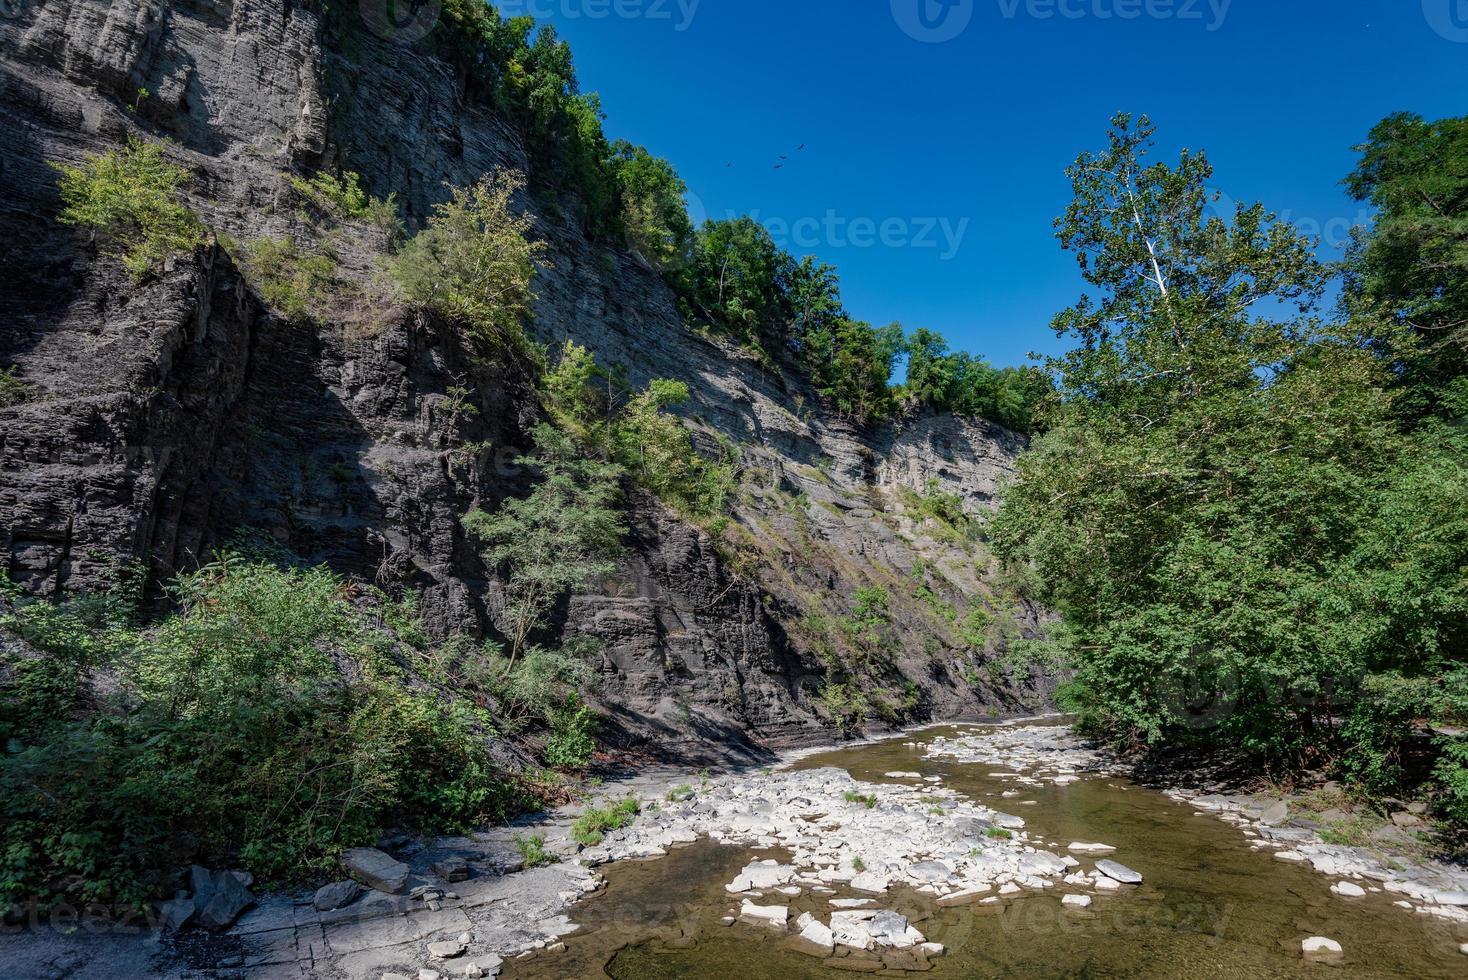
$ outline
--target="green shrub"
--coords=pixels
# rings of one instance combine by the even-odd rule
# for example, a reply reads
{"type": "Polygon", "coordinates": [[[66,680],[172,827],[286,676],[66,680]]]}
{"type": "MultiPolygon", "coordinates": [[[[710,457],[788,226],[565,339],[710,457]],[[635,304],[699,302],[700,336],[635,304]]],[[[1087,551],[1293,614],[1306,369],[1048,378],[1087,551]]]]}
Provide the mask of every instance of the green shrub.
{"type": "Polygon", "coordinates": [[[504,711],[512,718],[538,718],[550,723],[566,704],[596,679],[589,662],[596,646],[585,642],[569,641],[560,650],[531,646],[516,664],[507,668],[503,656],[493,658],[500,678],[494,692],[504,711]]]}
{"type": "Polygon", "coordinates": [[[348,601],[345,584],[324,570],[289,570],[227,558],[180,580],[175,593],[181,611],[151,630],[89,626],[70,609],[24,601],[0,626],[47,654],[38,660],[7,651],[0,672],[0,725],[7,750],[0,763],[0,903],[46,894],[58,901],[93,901],[137,905],[170,891],[175,868],[190,862],[244,866],[268,882],[292,881],[322,872],[341,848],[372,842],[386,823],[415,823],[427,830],[449,830],[508,815],[523,802],[490,768],[485,751],[484,718],[404,683],[400,669],[348,601]]]}
{"type": "Polygon", "coordinates": [[[1012,839],[1013,835],[1012,832],[1006,829],[995,827],[991,827],[985,830],[985,836],[994,839],[1001,839],[1005,840],[1012,839]]]}
{"type": "Polygon", "coordinates": [[[297,319],[306,315],[320,295],[332,289],[336,270],[336,261],[328,255],[306,253],[293,239],[265,237],[251,242],[246,255],[248,271],[266,302],[290,318],[297,319]]]}
{"type": "Polygon", "coordinates": [[[861,803],[868,809],[872,809],[876,807],[878,800],[874,794],[863,794],[853,791],[848,791],[843,794],[843,799],[849,803],[861,803]]]}
{"type": "Polygon", "coordinates": [[[451,199],[436,206],[426,228],[404,246],[392,269],[406,296],[461,324],[484,350],[512,351],[539,361],[542,356],[524,335],[520,320],[530,312],[531,288],[536,263],[546,244],[529,240],[534,218],[527,214],[515,214],[510,206],[513,195],[524,186],[523,175],[503,172],[467,188],[454,188],[451,199]]]}
{"type": "Polygon", "coordinates": [[[947,541],[962,545],[978,541],[982,535],[980,525],[964,511],[961,497],[957,494],[943,493],[939,481],[931,479],[922,493],[903,487],[901,494],[904,505],[917,520],[931,520],[935,526],[935,537],[942,541],[947,541]]]}
{"type": "Polygon", "coordinates": [[[594,733],[597,719],[587,706],[578,703],[573,701],[550,715],[551,733],[544,750],[544,761],[549,766],[562,769],[578,769],[584,767],[590,760],[596,748],[594,733]]]}
{"type": "Polygon", "coordinates": [[[985,609],[981,603],[976,601],[960,622],[959,628],[960,638],[967,647],[974,650],[981,650],[987,647],[990,641],[989,631],[993,621],[992,615],[985,609]]]}
{"type": "Polygon", "coordinates": [[[691,786],[687,784],[682,784],[668,791],[666,797],[667,801],[674,803],[685,802],[693,798],[695,794],[691,786]]]}
{"type": "Polygon", "coordinates": [[[1438,746],[1440,755],[1434,770],[1434,776],[1437,782],[1438,796],[1435,802],[1435,812],[1458,828],[1468,827],[1468,738],[1461,736],[1442,736],[1438,746]]]}
{"type": "Polygon", "coordinates": [[[721,459],[710,461],[698,453],[683,422],[665,411],[687,401],[690,395],[687,385],[677,381],[653,380],[646,390],[632,399],[614,425],[613,439],[618,460],[646,488],[687,516],[694,518],[716,518],[724,513],[737,486],[735,462],[738,453],[726,451],[721,459]]]}
{"type": "Polygon", "coordinates": [[[525,835],[515,834],[513,839],[516,847],[520,854],[526,868],[532,868],[559,863],[559,859],[545,851],[545,838],[540,835],[525,835]]]}
{"type": "Polygon", "coordinates": [[[691,394],[686,383],[655,378],[643,392],[632,395],[623,379],[598,367],[591,352],[567,340],[555,366],[542,377],[541,394],[549,413],[592,455],[611,456],[643,486],[685,517],[706,524],[723,515],[738,485],[736,449],[724,444],[719,459],[710,460],[698,452],[684,423],[668,411],[687,402],[691,394]],[[628,397],[625,405],[617,406],[620,397],[628,397]],[[598,379],[607,379],[605,393],[598,379]]]}
{"type": "Polygon", "coordinates": [[[865,694],[848,684],[826,683],[821,690],[821,703],[826,712],[844,734],[848,734],[860,728],[867,720],[871,709],[865,694]]]}
{"type": "Polygon", "coordinates": [[[601,808],[591,808],[584,812],[573,825],[571,832],[573,839],[584,846],[594,846],[602,842],[606,832],[620,829],[631,824],[640,811],[640,806],[635,798],[629,797],[615,804],[601,808]]]}
{"type": "Polygon", "coordinates": [[[19,404],[25,399],[28,386],[16,377],[17,367],[13,366],[0,372],[0,409],[7,408],[19,404]]]}
{"type": "Polygon", "coordinates": [[[180,201],[180,188],[188,181],[188,170],[165,160],[161,146],[130,138],[125,148],[90,157],[81,165],[51,164],[61,175],[58,182],[63,205],[58,221],[90,229],[101,239],[103,253],[117,256],[136,279],[144,275],[158,262],[173,255],[191,251],[204,241],[205,228],[193,212],[180,201]]]}
{"type": "Polygon", "coordinates": [[[564,344],[555,365],[542,376],[540,386],[543,401],[548,411],[560,426],[575,434],[580,442],[588,442],[594,438],[593,427],[599,412],[591,385],[599,373],[594,356],[587,348],[568,340],[564,344]]]}
{"type": "Polygon", "coordinates": [[[886,643],[884,629],[891,624],[890,607],[890,596],[886,588],[878,586],[859,587],[854,594],[856,605],[851,615],[838,619],[837,624],[850,643],[867,651],[882,648],[886,643]]]}
{"type": "Polygon", "coordinates": [[[290,181],[293,188],[323,210],[331,211],[350,220],[369,222],[391,236],[401,231],[395,194],[391,194],[385,199],[371,197],[361,188],[359,175],[348,171],[340,176],[322,170],[308,179],[291,174],[290,181]]]}

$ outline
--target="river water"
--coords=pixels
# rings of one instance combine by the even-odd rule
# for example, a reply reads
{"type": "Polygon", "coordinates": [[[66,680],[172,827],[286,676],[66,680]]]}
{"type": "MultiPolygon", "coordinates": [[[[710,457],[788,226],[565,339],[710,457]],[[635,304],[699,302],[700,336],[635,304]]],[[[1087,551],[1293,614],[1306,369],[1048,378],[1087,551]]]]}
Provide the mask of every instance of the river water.
{"type": "MultiPolygon", "coordinates": [[[[943,909],[916,892],[895,891],[877,904],[906,914],[921,932],[949,949],[927,975],[936,978],[1048,978],[1232,980],[1271,978],[1468,978],[1468,958],[1457,950],[1468,934],[1457,926],[1400,909],[1384,893],[1350,901],[1330,894],[1331,879],[1252,849],[1239,829],[1120,778],[1096,778],[1061,786],[1027,787],[1018,799],[1000,796],[1015,785],[988,775],[996,767],[925,758],[898,740],[831,751],[803,759],[795,768],[840,767],[862,781],[889,783],[883,772],[904,770],[943,776],[944,785],[986,805],[1024,816],[1028,832],[1062,855],[1069,841],[1100,841],[1117,847],[1116,857],[1146,876],[1140,888],[1098,896],[1087,910],[1062,909],[1062,888],[993,905],[943,909]],[[1331,937],[1345,946],[1345,960],[1334,964],[1306,964],[1299,949],[1302,938],[1331,937]]],[[[506,963],[505,980],[535,980],[610,977],[616,980],[797,980],[851,976],[787,947],[784,939],[753,927],[719,922],[734,906],[723,887],[753,858],[783,858],[782,853],[723,846],[704,841],[651,861],[605,866],[608,887],[572,910],[572,919],[584,928],[566,940],[566,951],[506,963]]],[[[807,910],[821,917],[829,912],[825,897],[807,894],[791,901],[791,918],[807,910]]],[[[920,739],[975,731],[974,726],[926,731],[920,739]]]]}

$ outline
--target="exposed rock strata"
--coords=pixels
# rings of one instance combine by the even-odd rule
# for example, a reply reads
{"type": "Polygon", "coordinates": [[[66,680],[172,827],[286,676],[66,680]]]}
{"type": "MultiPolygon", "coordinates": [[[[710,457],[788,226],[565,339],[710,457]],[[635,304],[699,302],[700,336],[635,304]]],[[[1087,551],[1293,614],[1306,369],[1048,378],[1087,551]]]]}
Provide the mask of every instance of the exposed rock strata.
{"type": "MultiPolygon", "coordinates": [[[[37,0],[0,23],[0,166],[8,192],[0,220],[0,369],[14,364],[27,389],[23,403],[0,411],[0,567],[31,591],[56,597],[106,587],[120,561],[143,560],[156,586],[201,561],[240,527],[261,530],[304,558],[417,597],[431,633],[494,631],[500,593],[458,525],[463,512],[525,491],[527,476],[510,465],[538,413],[521,371],[474,366],[450,329],[379,294],[382,231],[346,222],[321,229],[292,194],[285,174],[340,164],[359,173],[373,194],[395,193],[411,226],[455,185],[528,161],[519,134],[488,106],[468,97],[460,74],[427,51],[390,44],[357,27],[348,35],[324,28],[315,6],[247,0],[201,5],[171,0],[37,0]],[[132,136],[170,140],[169,155],[190,169],[189,202],[225,240],[136,283],[74,229],[59,224],[53,161],[74,163],[132,136]],[[318,243],[337,256],[339,284],[307,326],[272,311],[230,256],[265,235],[318,243]],[[462,384],[470,388],[468,411],[448,393],[462,384]]],[[[892,667],[873,717],[950,717],[1000,711],[1044,697],[1045,681],[988,669],[998,647],[1035,627],[1038,611],[995,598],[982,545],[954,540],[906,506],[905,493],[939,487],[976,514],[990,505],[1023,440],[987,423],[929,416],[867,430],[830,415],[788,370],[772,371],[731,346],[690,331],[664,283],[636,260],[543,216],[549,263],[538,279],[534,331],[549,344],[571,337],[639,385],[659,376],[687,381],[694,395],[685,413],[702,449],[735,445],[747,476],[725,549],[650,499],[633,498],[629,556],[600,592],[571,600],[556,629],[604,640],[601,705],[613,716],[607,734],[675,754],[717,759],[830,732],[830,719],[814,697],[828,679],[827,640],[809,626],[848,613],[857,587],[884,586],[892,594],[892,667]],[[954,620],[976,604],[996,616],[994,643],[976,652],[958,637],[954,620]]]]}

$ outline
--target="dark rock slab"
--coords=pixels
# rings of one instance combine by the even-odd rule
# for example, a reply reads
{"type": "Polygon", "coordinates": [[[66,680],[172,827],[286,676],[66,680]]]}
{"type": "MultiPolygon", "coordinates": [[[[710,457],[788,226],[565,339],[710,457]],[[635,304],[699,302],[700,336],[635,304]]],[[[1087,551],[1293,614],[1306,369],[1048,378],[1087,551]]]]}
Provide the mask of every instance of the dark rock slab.
{"type": "Polygon", "coordinates": [[[355,879],[379,891],[389,894],[399,894],[405,890],[410,872],[408,865],[396,860],[387,854],[374,848],[355,848],[345,852],[340,859],[341,866],[355,879]]]}

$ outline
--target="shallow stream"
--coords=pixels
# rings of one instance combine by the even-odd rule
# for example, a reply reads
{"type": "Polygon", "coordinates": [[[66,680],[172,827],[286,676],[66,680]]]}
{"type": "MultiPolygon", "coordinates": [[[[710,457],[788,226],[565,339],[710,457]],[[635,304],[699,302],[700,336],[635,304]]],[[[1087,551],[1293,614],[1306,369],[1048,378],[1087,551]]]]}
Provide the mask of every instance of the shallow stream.
{"type": "MultiPolygon", "coordinates": [[[[826,752],[802,760],[795,768],[840,767],[862,781],[892,783],[882,773],[904,770],[942,776],[945,785],[980,802],[1025,817],[1028,832],[1060,854],[1070,841],[1100,841],[1117,847],[1117,857],[1146,877],[1135,890],[1098,895],[1089,910],[1062,909],[1062,888],[987,906],[939,909],[930,897],[898,890],[878,903],[907,915],[918,930],[949,949],[927,975],[936,978],[1166,978],[1246,980],[1265,978],[1468,978],[1468,958],[1457,950],[1468,937],[1459,927],[1397,908],[1386,893],[1349,901],[1330,894],[1331,879],[1251,848],[1241,830],[1119,778],[1094,778],[1063,786],[1022,787],[1022,796],[1003,798],[1016,784],[989,775],[996,767],[930,759],[898,740],[826,752]],[[1333,937],[1346,948],[1343,963],[1306,964],[1299,944],[1309,936],[1333,937]]],[[[506,963],[505,980],[536,980],[608,977],[618,980],[715,980],[832,978],[852,975],[789,948],[784,938],[748,925],[720,923],[736,906],[723,887],[753,858],[780,858],[780,853],[700,842],[659,859],[606,866],[607,887],[571,912],[583,931],[566,939],[567,950],[506,963]]],[[[791,915],[828,913],[827,897],[808,893],[791,901],[791,915]]],[[[917,740],[972,731],[974,726],[925,731],[917,740]]]]}

